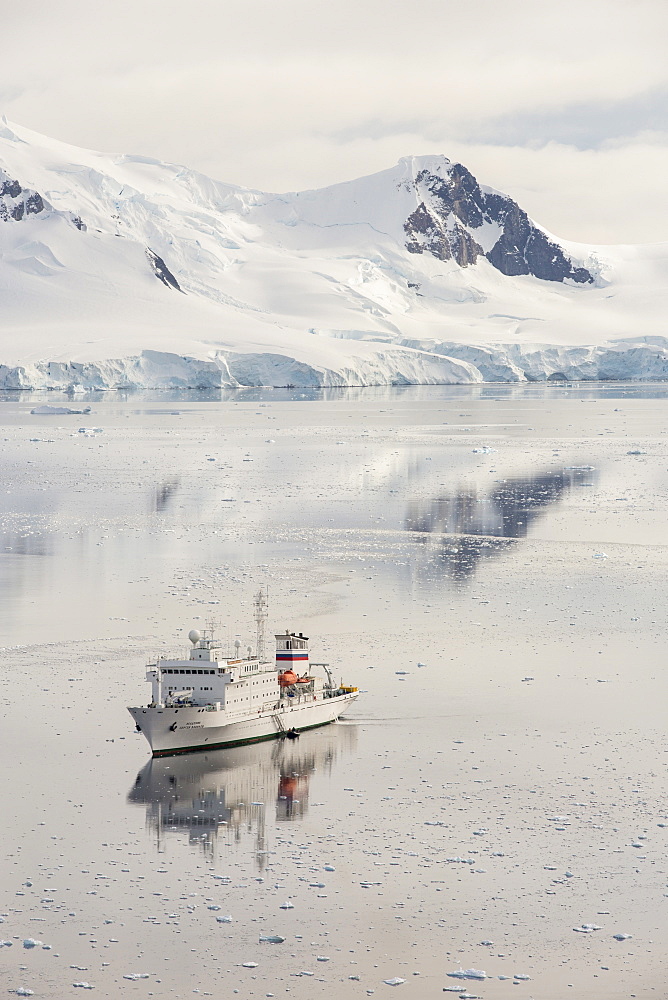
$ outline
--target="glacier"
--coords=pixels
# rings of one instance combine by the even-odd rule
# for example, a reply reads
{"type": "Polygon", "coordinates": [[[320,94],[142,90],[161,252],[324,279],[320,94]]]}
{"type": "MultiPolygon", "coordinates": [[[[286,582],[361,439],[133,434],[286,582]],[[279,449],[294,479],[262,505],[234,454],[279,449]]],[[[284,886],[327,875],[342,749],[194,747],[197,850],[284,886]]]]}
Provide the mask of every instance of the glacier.
{"type": "Polygon", "coordinates": [[[637,246],[592,246],[560,240],[533,221],[510,197],[479,183],[466,167],[441,156],[408,156],[386,171],[316,190],[275,195],[220,182],[188,168],[138,155],[111,156],[70,146],[1,119],[0,132],[0,389],[212,388],[267,385],[304,387],[626,379],[657,380],[668,378],[667,294],[668,244],[637,246]]]}

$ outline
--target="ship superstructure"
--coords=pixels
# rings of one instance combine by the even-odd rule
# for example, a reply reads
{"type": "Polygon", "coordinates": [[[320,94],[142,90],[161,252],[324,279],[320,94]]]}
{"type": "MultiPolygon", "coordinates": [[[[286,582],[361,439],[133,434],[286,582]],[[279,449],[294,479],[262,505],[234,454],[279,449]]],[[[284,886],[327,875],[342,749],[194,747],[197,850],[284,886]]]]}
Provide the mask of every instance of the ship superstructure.
{"type": "MultiPolygon", "coordinates": [[[[235,655],[228,657],[211,629],[201,632],[194,629],[188,634],[191,646],[186,659],[158,658],[147,667],[146,679],[152,684],[152,698],[149,706],[128,708],[138,729],[144,734],[155,756],[208,748],[240,745],[278,737],[294,736],[302,731],[335,721],[358,696],[357,688],[334,684],[328,664],[309,664],[308,637],[288,630],[275,636],[276,648],[275,661],[266,662],[248,648],[246,656],[240,656],[240,642],[235,642],[235,655]],[[310,666],[323,668],[325,677],[312,674],[310,666]]],[[[261,590],[255,602],[260,654],[264,645],[264,622],[266,618],[266,598],[261,590]]]]}

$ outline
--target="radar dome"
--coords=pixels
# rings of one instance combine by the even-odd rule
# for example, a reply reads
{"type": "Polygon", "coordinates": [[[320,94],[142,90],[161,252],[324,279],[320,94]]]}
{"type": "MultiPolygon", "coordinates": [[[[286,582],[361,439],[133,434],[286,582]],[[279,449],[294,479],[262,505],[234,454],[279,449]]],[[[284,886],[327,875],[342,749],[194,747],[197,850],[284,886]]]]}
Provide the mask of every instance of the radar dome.
{"type": "Polygon", "coordinates": [[[189,633],[188,637],[192,644],[195,645],[200,641],[201,637],[201,633],[196,629],[192,629],[189,633]]]}

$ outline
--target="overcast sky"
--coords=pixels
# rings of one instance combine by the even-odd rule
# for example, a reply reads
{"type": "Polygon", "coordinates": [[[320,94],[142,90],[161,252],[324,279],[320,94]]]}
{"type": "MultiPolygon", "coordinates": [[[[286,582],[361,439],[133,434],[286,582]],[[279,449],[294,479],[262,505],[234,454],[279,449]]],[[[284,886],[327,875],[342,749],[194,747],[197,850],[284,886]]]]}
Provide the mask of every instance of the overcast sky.
{"type": "Polygon", "coordinates": [[[277,192],[317,187],[387,168],[403,155],[438,152],[465,163],[481,181],[511,194],[535,219],[562,238],[590,242],[643,242],[667,240],[668,198],[668,1],[660,0],[413,0],[410,4],[382,0],[72,0],[23,0],[5,4],[2,17],[3,56],[0,65],[0,109],[10,120],[68,142],[113,153],[134,152],[186,164],[225,181],[277,192]]]}

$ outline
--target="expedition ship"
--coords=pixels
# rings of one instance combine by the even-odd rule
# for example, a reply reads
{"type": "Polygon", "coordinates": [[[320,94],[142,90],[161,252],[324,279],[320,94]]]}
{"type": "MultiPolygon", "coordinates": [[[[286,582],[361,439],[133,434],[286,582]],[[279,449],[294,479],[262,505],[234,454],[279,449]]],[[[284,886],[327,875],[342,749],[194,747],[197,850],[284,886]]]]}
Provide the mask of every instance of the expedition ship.
{"type": "Polygon", "coordinates": [[[260,590],[255,600],[257,631],[257,650],[254,656],[249,649],[245,657],[239,656],[240,642],[235,642],[235,657],[227,657],[211,629],[200,632],[194,629],[188,634],[192,646],[186,659],[158,658],[147,667],[146,680],[152,683],[152,700],[148,706],[128,708],[138,730],[144,734],[155,757],[197,750],[237,746],[280,737],[295,737],[302,731],[335,722],[358,696],[358,688],[334,684],[328,664],[309,664],[308,637],[289,631],[276,635],[275,662],[264,659],[264,631],[267,614],[266,594],[260,590]],[[326,677],[313,676],[309,667],[322,667],[326,677]]]}

